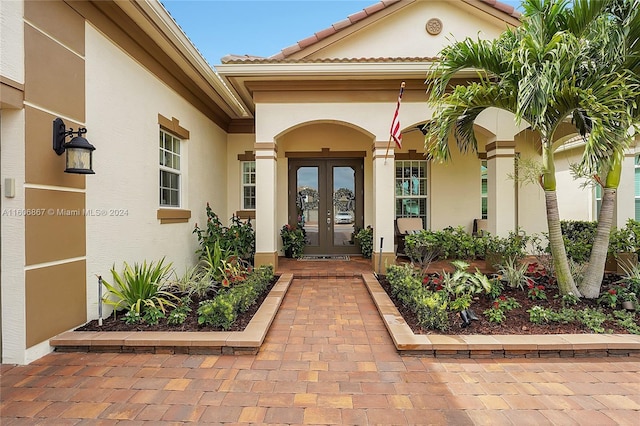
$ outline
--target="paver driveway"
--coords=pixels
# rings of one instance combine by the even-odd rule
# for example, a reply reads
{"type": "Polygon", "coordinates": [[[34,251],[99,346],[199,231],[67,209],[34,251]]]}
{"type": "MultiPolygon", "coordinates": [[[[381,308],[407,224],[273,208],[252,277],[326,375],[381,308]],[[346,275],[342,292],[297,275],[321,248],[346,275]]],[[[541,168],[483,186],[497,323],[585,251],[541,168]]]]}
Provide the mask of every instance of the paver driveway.
{"type": "Polygon", "coordinates": [[[128,424],[150,422],[154,424],[191,422],[204,423],[339,424],[447,424],[456,425],[475,424],[640,425],[640,358],[459,360],[400,356],[396,351],[360,278],[294,279],[260,352],[254,356],[213,356],[138,354],[53,353],[27,366],[3,366],[1,382],[1,425],[26,424],[109,424],[124,421],[128,424]]]}

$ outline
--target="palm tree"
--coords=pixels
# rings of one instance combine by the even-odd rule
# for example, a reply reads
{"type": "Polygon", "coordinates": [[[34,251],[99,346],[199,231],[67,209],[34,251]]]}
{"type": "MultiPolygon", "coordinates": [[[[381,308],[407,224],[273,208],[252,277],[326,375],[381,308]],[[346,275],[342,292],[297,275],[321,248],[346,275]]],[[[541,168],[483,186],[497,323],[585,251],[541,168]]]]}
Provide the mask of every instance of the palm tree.
{"type": "Polygon", "coordinates": [[[523,5],[525,11],[521,26],[504,32],[493,41],[466,39],[446,47],[441,53],[441,59],[428,82],[431,90],[430,101],[435,107],[434,116],[426,127],[425,146],[429,155],[436,159],[445,160],[449,158],[449,137],[452,132],[461,151],[477,150],[477,142],[473,129],[474,122],[480,113],[492,106],[512,112],[518,123],[524,120],[541,136],[543,172],[539,180],[545,194],[549,240],[560,293],[580,295],[571,274],[561,232],[557,198],[553,146],[555,130],[569,118],[580,133],[588,139],[583,158],[584,167],[602,166],[623,153],[625,136],[628,128],[628,99],[636,96],[626,78],[598,60],[598,44],[588,37],[595,33],[587,30],[615,0],[592,1],[576,0],[570,4],[567,0],[527,0],[523,5]],[[478,81],[449,90],[449,83],[458,71],[470,68],[478,69],[478,81]]]}
{"type": "MultiPolygon", "coordinates": [[[[626,74],[628,79],[638,84],[638,77],[640,73],[640,15],[638,11],[640,7],[640,0],[624,0],[613,2],[609,7],[599,18],[603,24],[592,28],[594,34],[591,38],[600,41],[603,46],[601,50],[603,56],[607,55],[604,62],[610,63],[613,69],[622,74],[626,74]]],[[[583,280],[579,288],[583,296],[589,298],[597,298],[600,294],[613,219],[617,189],[619,185],[622,166],[622,159],[621,155],[616,155],[609,164],[604,165],[604,180],[597,178],[597,184],[601,185],[603,194],[597,229],[588,266],[583,280]]],[[[628,106],[632,108],[629,112],[637,125],[638,119],[638,98],[636,94],[635,106],[632,98],[628,106]]],[[[590,170],[588,165],[583,164],[579,171],[583,175],[599,175],[598,170],[590,170]]]]}

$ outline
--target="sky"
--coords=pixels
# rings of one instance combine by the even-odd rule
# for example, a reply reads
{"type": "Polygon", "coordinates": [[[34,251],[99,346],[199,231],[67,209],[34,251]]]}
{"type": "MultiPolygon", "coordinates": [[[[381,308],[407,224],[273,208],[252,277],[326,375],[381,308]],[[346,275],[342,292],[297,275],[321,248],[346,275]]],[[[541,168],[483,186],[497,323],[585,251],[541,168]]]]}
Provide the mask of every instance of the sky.
{"type": "MultiPolygon", "coordinates": [[[[377,0],[193,0],[159,0],[208,62],[212,65],[221,64],[221,58],[228,54],[262,56],[267,57],[278,53],[282,50],[346,18],[350,15],[378,2],[377,0]]],[[[517,7],[521,0],[500,0],[503,2],[517,7]]]]}

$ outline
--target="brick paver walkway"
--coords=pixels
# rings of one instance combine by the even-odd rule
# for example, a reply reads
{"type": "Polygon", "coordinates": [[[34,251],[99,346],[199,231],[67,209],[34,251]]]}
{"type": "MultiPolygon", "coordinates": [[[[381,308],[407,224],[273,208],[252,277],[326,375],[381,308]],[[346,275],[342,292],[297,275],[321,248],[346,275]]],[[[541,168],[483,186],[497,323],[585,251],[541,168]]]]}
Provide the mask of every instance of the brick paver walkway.
{"type": "Polygon", "coordinates": [[[411,424],[618,425],[640,425],[640,359],[627,358],[571,359],[464,360],[405,357],[398,355],[360,278],[343,277],[320,279],[295,279],[260,351],[256,356],[212,356],[141,354],[53,353],[28,366],[2,366],[0,415],[2,425],[45,423],[50,424],[111,424],[121,420],[158,424],[201,423],[342,424],[411,424]]]}

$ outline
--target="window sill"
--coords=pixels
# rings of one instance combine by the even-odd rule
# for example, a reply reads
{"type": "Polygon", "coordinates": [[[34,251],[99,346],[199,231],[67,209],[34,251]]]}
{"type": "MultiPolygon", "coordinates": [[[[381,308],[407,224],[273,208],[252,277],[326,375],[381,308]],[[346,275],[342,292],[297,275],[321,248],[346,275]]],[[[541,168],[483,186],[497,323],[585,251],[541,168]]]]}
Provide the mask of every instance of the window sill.
{"type": "Polygon", "coordinates": [[[184,223],[188,222],[191,216],[191,210],[179,209],[161,208],[157,210],[157,219],[159,219],[161,224],[180,223],[184,223]]]}
{"type": "Polygon", "coordinates": [[[255,214],[255,210],[238,210],[240,211],[236,211],[236,216],[241,219],[255,219],[256,215],[255,214]]]}

